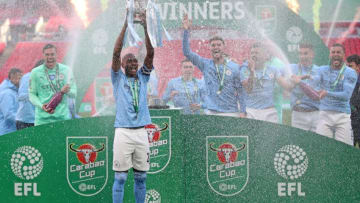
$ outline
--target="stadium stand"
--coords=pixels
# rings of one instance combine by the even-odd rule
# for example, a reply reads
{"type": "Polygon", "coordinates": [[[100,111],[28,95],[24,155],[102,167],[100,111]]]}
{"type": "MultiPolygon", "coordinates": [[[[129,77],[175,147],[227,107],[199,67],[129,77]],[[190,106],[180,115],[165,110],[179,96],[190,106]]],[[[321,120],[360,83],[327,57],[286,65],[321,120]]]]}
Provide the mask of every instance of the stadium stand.
{"type": "Polygon", "coordinates": [[[6,43],[2,42],[0,42],[0,55],[3,53],[6,47],[6,43]]]}
{"type": "MultiPolygon", "coordinates": [[[[42,49],[44,45],[48,43],[49,42],[18,42],[14,50],[3,66],[1,67],[0,72],[0,81],[3,81],[7,76],[8,72],[11,68],[16,67],[20,69],[25,73],[30,71],[32,67],[38,60],[42,58],[42,49]]],[[[58,57],[59,61],[62,61],[66,53],[67,48],[68,44],[64,42],[52,42],[53,44],[57,46],[58,52],[58,57]]]]}

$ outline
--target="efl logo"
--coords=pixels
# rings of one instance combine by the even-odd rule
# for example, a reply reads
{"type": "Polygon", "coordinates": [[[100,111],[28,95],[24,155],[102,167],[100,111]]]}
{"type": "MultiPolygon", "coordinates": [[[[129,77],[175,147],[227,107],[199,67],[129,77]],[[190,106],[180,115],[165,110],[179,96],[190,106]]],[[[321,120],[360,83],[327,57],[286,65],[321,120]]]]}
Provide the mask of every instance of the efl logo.
{"type": "Polygon", "coordinates": [[[10,162],[11,168],[14,174],[21,179],[28,182],[24,183],[14,183],[14,196],[26,196],[31,195],[31,191],[33,196],[41,196],[41,193],[37,191],[37,183],[29,183],[28,181],[32,180],[39,176],[43,168],[43,159],[41,154],[38,150],[33,147],[29,146],[22,146],[15,150],[11,157],[10,162]]]}
{"type": "Polygon", "coordinates": [[[153,123],[144,127],[147,132],[149,141],[150,151],[150,168],[148,172],[149,174],[153,174],[158,173],[165,169],[170,161],[171,155],[171,117],[158,117],[152,117],[151,119],[153,123]]]}
{"type": "Polygon", "coordinates": [[[218,194],[224,196],[231,196],[235,195],[239,193],[244,189],[247,184],[249,176],[248,145],[248,136],[206,136],[207,156],[206,158],[207,162],[207,177],[208,183],[211,189],[218,194]]]}
{"type": "Polygon", "coordinates": [[[161,197],[159,193],[160,192],[158,192],[155,190],[153,189],[149,189],[151,190],[147,190],[146,193],[145,199],[145,203],[161,203],[161,197]]]}
{"type": "Polygon", "coordinates": [[[302,40],[303,36],[303,32],[300,28],[296,26],[293,26],[289,28],[286,33],[286,38],[290,43],[288,45],[288,52],[297,52],[299,48],[299,42],[302,40]]]}
{"type": "MultiPolygon", "coordinates": [[[[308,158],[305,151],[298,146],[294,145],[285,145],[275,153],[274,162],[274,167],[277,173],[282,177],[286,179],[294,180],[299,178],[304,175],[308,167],[308,158]]],[[[296,191],[298,196],[305,196],[305,192],[302,192],[301,187],[301,182],[290,182],[286,183],[278,183],[278,196],[292,196],[292,193],[296,191]]]]}
{"type": "Polygon", "coordinates": [[[107,137],[67,137],[66,153],[67,163],[67,177],[68,183],[72,190],[78,194],[84,196],[91,196],[95,195],[101,191],[105,186],[107,182],[108,176],[108,147],[107,137]]]}

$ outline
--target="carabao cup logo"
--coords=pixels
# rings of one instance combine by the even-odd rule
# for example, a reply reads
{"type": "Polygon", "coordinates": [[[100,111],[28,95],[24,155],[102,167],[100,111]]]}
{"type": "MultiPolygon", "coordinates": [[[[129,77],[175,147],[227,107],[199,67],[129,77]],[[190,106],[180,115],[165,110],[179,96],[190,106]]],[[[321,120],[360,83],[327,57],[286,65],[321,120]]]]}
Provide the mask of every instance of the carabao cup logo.
{"type": "Polygon", "coordinates": [[[151,119],[153,123],[149,125],[145,126],[145,130],[147,131],[150,149],[150,168],[148,173],[153,174],[158,173],[165,169],[170,161],[171,155],[171,117],[163,117],[152,117],[151,119]]]}
{"type": "Polygon", "coordinates": [[[210,187],[213,191],[220,195],[225,196],[232,196],[237,194],[243,190],[247,184],[249,176],[248,145],[248,136],[206,136],[207,156],[207,180],[210,187]]]}
{"type": "Polygon", "coordinates": [[[276,8],[275,6],[265,5],[258,5],[255,7],[256,13],[256,18],[258,25],[262,30],[263,34],[267,34],[269,35],[273,34],[276,29],[277,25],[277,17],[276,8]]]}
{"type": "Polygon", "coordinates": [[[77,157],[80,162],[84,164],[92,163],[96,160],[98,152],[100,152],[104,150],[105,146],[102,142],[102,146],[100,149],[96,149],[93,145],[89,144],[82,144],[78,149],[74,149],[74,143],[73,143],[69,145],[69,149],[70,147],[71,151],[76,152],[77,157]]]}
{"type": "Polygon", "coordinates": [[[215,143],[211,143],[209,146],[210,146],[210,149],[216,152],[217,152],[218,159],[223,163],[225,164],[227,163],[234,162],[236,161],[238,156],[238,152],[244,149],[246,145],[244,143],[238,150],[233,144],[229,143],[225,143],[223,144],[218,148],[214,148],[212,145],[215,143]]]}
{"type": "Polygon", "coordinates": [[[274,167],[277,173],[281,176],[286,179],[290,179],[292,180],[297,179],[302,176],[306,172],[308,165],[308,158],[305,151],[298,146],[294,145],[287,145],[279,149],[275,155],[274,160],[274,167]]]}
{"type": "Polygon", "coordinates": [[[145,203],[161,203],[161,197],[159,193],[155,190],[153,189],[151,189],[147,191],[146,194],[145,199],[145,203]]]}
{"type": "Polygon", "coordinates": [[[14,174],[18,177],[24,180],[31,180],[37,177],[41,172],[43,168],[43,159],[39,150],[35,149],[34,147],[28,146],[22,146],[15,150],[15,151],[11,157],[10,164],[11,164],[11,168],[14,174]]]}
{"type": "Polygon", "coordinates": [[[108,176],[108,144],[107,137],[67,137],[66,143],[67,173],[67,177],[68,183],[71,189],[78,194],[84,196],[91,196],[95,195],[101,191],[105,186],[107,182],[108,176]]]}
{"type": "Polygon", "coordinates": [[[159,125],[154,124],[150,124],[145,126],[146,131],[147,131],[149,143],[151,143],[159,141],[159,140],[161,136],[161,131],[165,131],[168,127],[168,125],[167,123],[163,123],[164,127],[160,129],[158,126],[159,125]]]}

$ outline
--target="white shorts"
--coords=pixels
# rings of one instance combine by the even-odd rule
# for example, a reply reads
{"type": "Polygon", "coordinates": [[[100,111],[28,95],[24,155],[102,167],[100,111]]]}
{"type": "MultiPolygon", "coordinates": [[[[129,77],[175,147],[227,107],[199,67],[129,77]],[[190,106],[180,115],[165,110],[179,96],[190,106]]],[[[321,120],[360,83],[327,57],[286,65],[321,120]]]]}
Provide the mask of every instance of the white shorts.
{"type": "Polygon", "coordinates": [[[272,108],[262,109],[247,108],[246,110],[247,112],[247,118],[252,119],[258,120],[271,122],[274,123],[278,123],[278,116],[277,111],[273,106],[272,108]]]}
{"type": "Polygon", "coordinates": [[[149,171],[149,157],[150,153],[149,146],[148,136],[145,128],[134,129],[120,128],[116,128],[115,133],[113,147],[113,171],[126,171],[132,168],[141,171],[149,171]]]}
{"type": "Polygon", "coordinates": [[[291,122],[292,126],[293,127],[297,128],[314,132],[316,132],[317,124],[318,126],[319,116],[319,111],[307,112],[292,111],[292,118],[291,122]]]}
{"type": "Polygon", "coordinates": [[[320,111],[319,116],[319,121],[316,133],[329,137],[347,144],[349,145],[353,145],[353,141],[351,123],[350,114],[342,113],[343,112],[327,111],[320,111]]]}

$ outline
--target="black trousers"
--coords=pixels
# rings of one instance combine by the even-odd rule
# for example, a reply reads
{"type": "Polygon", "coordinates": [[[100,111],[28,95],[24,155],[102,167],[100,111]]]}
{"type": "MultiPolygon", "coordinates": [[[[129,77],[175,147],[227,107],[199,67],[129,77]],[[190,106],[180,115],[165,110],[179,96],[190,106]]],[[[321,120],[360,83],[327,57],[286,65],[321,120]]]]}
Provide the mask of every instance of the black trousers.
{"type": "Polygon", "coordinates": [[[17,130],[19,130],[30,127],[34,126],[34,123],[25,123],[20,121],[16,121],[16,126],[17,130]]]}

